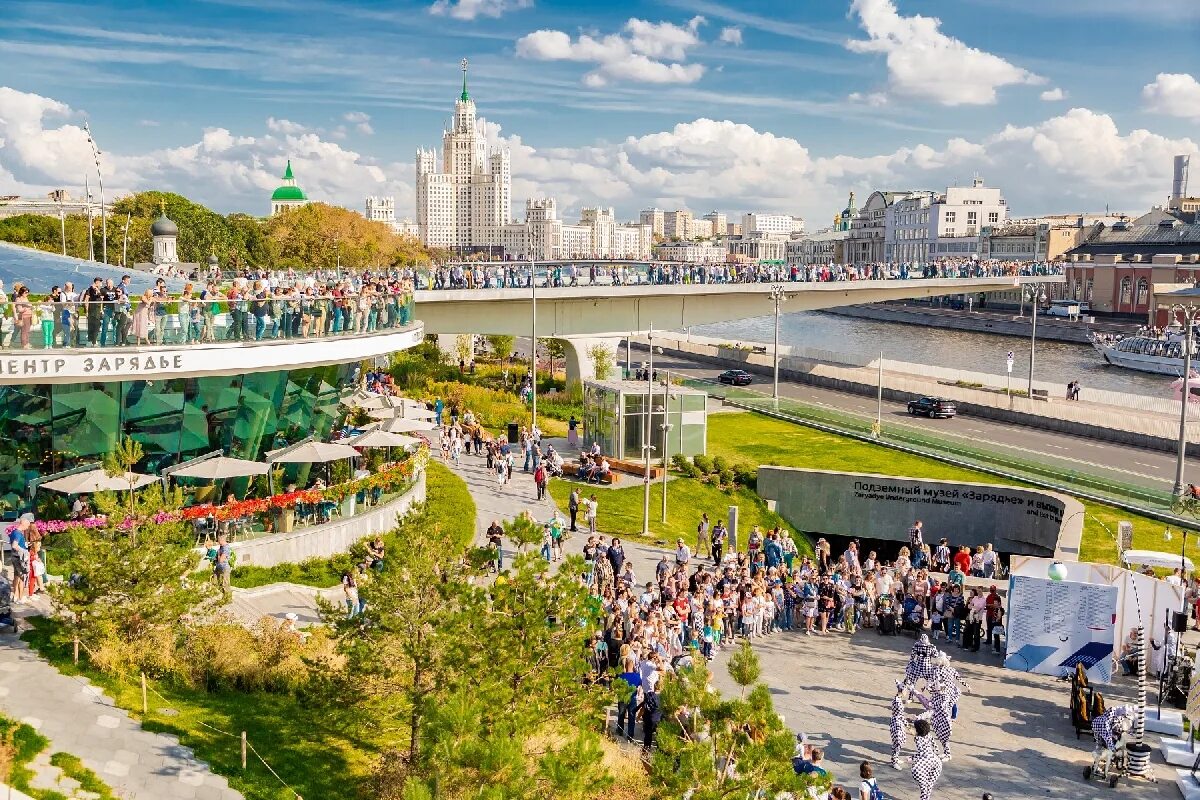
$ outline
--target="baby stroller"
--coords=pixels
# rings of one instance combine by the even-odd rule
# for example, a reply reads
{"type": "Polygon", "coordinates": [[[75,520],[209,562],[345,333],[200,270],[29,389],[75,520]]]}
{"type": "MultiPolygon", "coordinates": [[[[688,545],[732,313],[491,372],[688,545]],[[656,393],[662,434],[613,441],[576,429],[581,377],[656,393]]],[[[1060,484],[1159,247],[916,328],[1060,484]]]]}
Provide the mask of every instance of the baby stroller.
{"type": "Polygon", "coordinates": [[[898,615],[893,598],[889,595],[883,595],[876,601],[876,614],[878,621],[876,630],[879,635],[897,635],[900,627],[898,615]]]}
{"type": "Polygon", "coordinates": [[[1110,788],[1115,788],[1121,775],[1128,775],[1128,756],[1125,744],[1125,737],[1132,728],[1134,710],[1132,706],[1126,705],[1116,707],[1095,718],[1092,728],[1096,743],[1093,753],[1093,763],[1085,768],[1084,775],[1085,780],[1095,779],[1107,782],[1110,788]]]}

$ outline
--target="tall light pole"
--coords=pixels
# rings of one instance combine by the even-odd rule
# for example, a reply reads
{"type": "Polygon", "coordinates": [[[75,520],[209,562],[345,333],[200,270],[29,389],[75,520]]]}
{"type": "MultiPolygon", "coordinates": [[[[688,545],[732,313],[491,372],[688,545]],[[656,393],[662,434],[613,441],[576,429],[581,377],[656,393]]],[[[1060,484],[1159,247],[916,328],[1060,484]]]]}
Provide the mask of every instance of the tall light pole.
{"type": "Polygon", "coordinates": [[[85,201],[87,209],[88,229],[88,258],[91,262],[95,260],[93,226],[93,212],[92,201],[88,176],[85,173],[85,201]]]}
{"type": "Polygon", "coordinates": [[[1030,288],[1032,311],[1032,320],[1030,354],[1028,374],[1028,397],[1031,401],[1033,397],[1033,381],[1035,360],[1036,333],[1038,304],[1044,297],[1043,285],[1039,283],[1031,283],[1026,285],[1030,288]]]}
{"type": "Polygon", "coordinates": [[[531,272],[531,388],[531,429],[536,426],[537,414],[537,388],[536,384],[537,376],[537,316],[536,293],[536,263],[532,254],[530,258],[531,272]]]}
{"type": "Polygon", "coordinates": [[[61,235],[62,255],[67,256],[64,206],[63,205],[65,190],[60,188],[56,193],[58,197],[61,235]]]}
{"type": "Polygon", "coordinates": [[[663,421],[660,427],[663,432],[663,443],[664,447],[662,485],[662,502],[661,521],[666,524],[667,518],[667,486],[669,466],[669,444],[670,432],[673,427],[669,420],[669,413],[670,387],[671,383],[669,369],[665,374],[663,402],[663,421]]]}
{"type": "Polygon", "coordinates": [[[787,297],[785,289],[781,284],[774,284],[770,290],[769,297],[774,303],[774,333],[773,356],[773,400],[777,406],[779,398],[779,360],[780,307],[787,297]]]}
{"type": "Polygon", "coordinates": [[[124,229],[121,268],[126,268],[127,264],[127,254],[129,238],[129,230],[131,219],[131,213],[127,213],[127,218],[124,229]]]}
{"type": "Polygon", "coordinates": [[[1184,490],[1184,477],[1187,441],[1187,428],[1188,406],[1190,398],[1190,387],[1189,383],[1191,370],[1193,341],[1193,328],[1200,313],[1200,307],[1176,304],[1171,307],[1171,315],[1175,317],[1182,316],[1182,320],[1186,327],[1186,335],[1184,345],[1184,370],[1182,378],[1180,424],[1175,480],[1172,493],[1177,497],[1183,496],[1184,490]]]}
{"type": "Polygon", "coordinates": [[[89,145],[91,146],[98,178],[100,190],[101,213],[102,221],[102,261],[107,265],[107,244],[105,199],[102,175],[100,165],[100,158],[101,152],[98,147],[90,130],[89,124],[85,121],[84,128],[87,135],[89,145]]]}
{"type": "Polygon", "coordinates": [[[644,408],[645,417],[643,446],[644,458],[644,499],[642,536],[649,536],[650,469],[651,459],[651,452],[655,449],[650,442],[651,430],[651,418],[653,395],[652,391],[653,375],[653,342],[654,334],[652,322],[647,336],[649,354],[648,365],[646,376],[647,390],[644,408]]]}

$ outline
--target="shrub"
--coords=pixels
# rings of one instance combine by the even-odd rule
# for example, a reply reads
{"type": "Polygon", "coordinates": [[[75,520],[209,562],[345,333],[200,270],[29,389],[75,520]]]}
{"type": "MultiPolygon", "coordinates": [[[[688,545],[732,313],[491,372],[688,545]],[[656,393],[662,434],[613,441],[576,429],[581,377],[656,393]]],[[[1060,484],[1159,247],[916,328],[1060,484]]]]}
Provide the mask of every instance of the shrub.
{"type": "Polygon", "coordinates": [[[697,470],[703,475],[709,474],[714,471],[714,467],[713,460],[704,455],[697,455],[693,457],[693,462],[697,470]]]}
{"type": "Polygon", "coordinates": [[[720,484],[726,487],[733,487],[735,484],[735,479],[733,471],[729,468],[721,469],[718,473],[717,472],[720,484]]]}
{"type": "Polygon", "coordinates": [[[752,489],[756,488],[757,478],[757,467],[743,462],[734,465],[732,469],[734,478],[737,483],[747,488],[752,489]]]}
{"type": "Polygon", "coordinates": [[[711,471],[719,473],[731,468],[724,456],[715,456],[712,461],[712,469],[711,471]]]}
{"type": "Polygon", "coordinates": [[[676,453],[672,458],[672,463],[675,469],[681,474],[686,477],[693,478],[697,477],[698,471],[683,453],[676,453]]]}

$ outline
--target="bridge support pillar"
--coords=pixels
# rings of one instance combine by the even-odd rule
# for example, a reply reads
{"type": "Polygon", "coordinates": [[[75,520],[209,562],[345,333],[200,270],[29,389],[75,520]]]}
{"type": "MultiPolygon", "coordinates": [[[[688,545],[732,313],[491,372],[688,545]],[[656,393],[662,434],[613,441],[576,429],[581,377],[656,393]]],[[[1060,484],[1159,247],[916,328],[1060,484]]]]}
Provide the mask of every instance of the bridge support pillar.
{"type": "Polygon", "coordinates": [[[582,381],[595,379],[602,376],[608,379],[615,379],[620,376],[623,363],[620,352],[621,337],[564,337],[566,368],[566,382],[568,386],[582,381]],[[599,361],[600,375],[596,374],[599,361]]]}

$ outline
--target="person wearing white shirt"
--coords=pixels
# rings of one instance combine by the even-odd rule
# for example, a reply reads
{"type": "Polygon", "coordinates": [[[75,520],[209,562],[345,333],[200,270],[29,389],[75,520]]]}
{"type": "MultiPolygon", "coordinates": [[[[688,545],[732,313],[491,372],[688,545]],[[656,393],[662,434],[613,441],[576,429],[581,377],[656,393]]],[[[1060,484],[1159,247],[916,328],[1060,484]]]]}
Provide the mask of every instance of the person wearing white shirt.
{"type": "Polygon", "coordinates": [[[681,537],[677,541],[677,546],[675,559],[678,566],[687,566],[691,557],[691,552],[681,537]]]}

